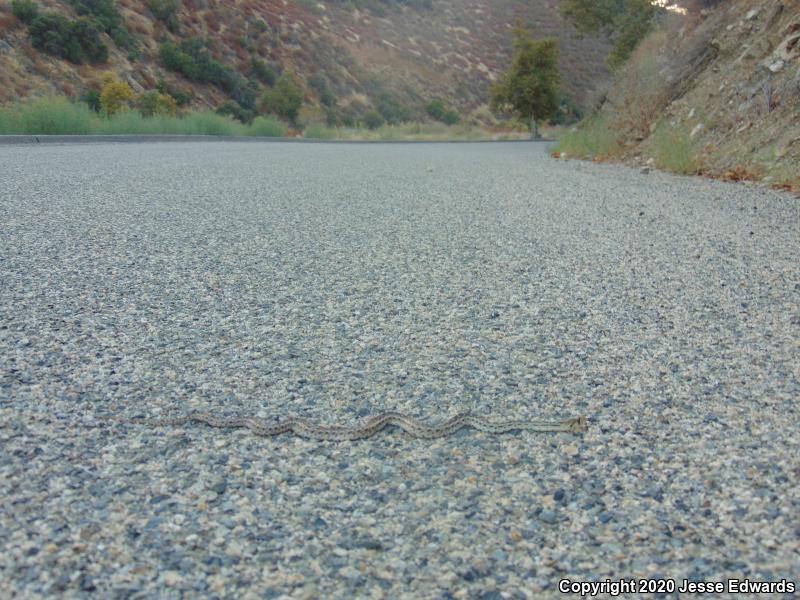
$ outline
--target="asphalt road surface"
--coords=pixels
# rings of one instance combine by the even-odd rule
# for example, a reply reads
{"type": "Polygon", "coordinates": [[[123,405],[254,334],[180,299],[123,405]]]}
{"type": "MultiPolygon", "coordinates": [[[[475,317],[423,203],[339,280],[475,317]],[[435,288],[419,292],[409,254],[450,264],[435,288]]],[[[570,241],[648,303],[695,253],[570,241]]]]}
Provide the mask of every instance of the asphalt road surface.
{"type": "Polygon", "coordinates": [[[371,144],[163,143],[0,146],[0,593],[3,597],[502,598],[559,597],[562,583],[634,580],[672,597],[672,582],[745,580],[799,585],[800,581],[800,202],[793,196],[758,188],[549,158],[544,144],[371,144]],[[150,427],[124,420],[186,413],[195,409],[272,418],[295,414],[323,423],[354,424],[382,410],[398,410],[434,422],[466,409],[496,419],[589,417],[589,430],[581,435],[520,432],[494,436],[467,430],[439,440],[416,440],[392,429],[360,442],[316,442],[285,435],[271,438],[201,425],[150,427]]]}

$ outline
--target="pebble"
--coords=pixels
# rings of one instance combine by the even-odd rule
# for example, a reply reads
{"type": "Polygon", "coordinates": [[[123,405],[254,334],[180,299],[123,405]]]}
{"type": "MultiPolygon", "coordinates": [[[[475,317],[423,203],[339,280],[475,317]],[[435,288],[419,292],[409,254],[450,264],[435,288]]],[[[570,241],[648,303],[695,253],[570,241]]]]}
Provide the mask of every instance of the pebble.
{"type": "Polygon", "coordinates": [[[0,511],[0,597],[448,597],[555,597],[559,577],[593,581],[626,577],[796,577],[800,491],[797,432],[800,363],[795,322],[800,314],[800,205],[789,194],[710,181],[606,165],[551,160],[540,144],[348,145],[219,142],[0,146],[0,363],[0,483],[5,511],[0,511]],[[433,421],[467,410],[496,419],[589,417],[589,430],[581,435],[515,433],[498,436],[469,431],[438,440],[411,440],[394,429],[357,443],[315,442],[288,436],[269,438],[199,425],[148,427],[104,418],[182,414],[197,408],[224,414],[301,415],[322,423],[351,423],[383,410],[399,410],[433,421]]]}

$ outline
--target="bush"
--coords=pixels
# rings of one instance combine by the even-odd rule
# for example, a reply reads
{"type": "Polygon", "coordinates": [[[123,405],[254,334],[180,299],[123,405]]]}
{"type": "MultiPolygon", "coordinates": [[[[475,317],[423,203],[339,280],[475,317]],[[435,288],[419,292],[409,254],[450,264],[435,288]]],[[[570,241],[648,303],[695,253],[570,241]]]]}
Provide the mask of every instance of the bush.
{"type": "Polygon", "coordinates": [[[336,95],[330,90],[327,78],[322,73],[318,72],[311,76],[308,81],[309,85],[317,94],[322,105],[329,108],[334,106],[336,103],[336,95]]]}
{"type": "Polygon", "coordinates": [[[556,147],[556,151],[567,154],[569,156],[596,159],[604,159],[618,156],[623,150],[618,128],[614,127],[604,118],[600,116],[595,116],[586,120],[579,126],[572,129],[560,138],[556,147]]]}
{"type": "Polygon", "coordinates": [[[64,97],[44,97],[28,101],[24,104],[20,103],[4,109],[0,109],[0,134],[31,134],[35,135],[82,134],[91,133],[98,119],[94,113],[85,105],[72,103],[64,97]]]}
{"type": "Polygon", "coordinates": [[[101,63],[106,61],[108,57],[108,50],[101,40],[99,31],[92,21],[84,17],[72,21],[61,15],[54,13],[46,13],[34,18],[27,29],[33,46],[39,50],[77,64],[87,61],[94,63],[101,63]]]}
{"type": "Polygon", "coordinates": [[[456,125],[460,120],[460,115],[454,110],[445,108],[443,102],[437,99],[431,101],[426,107],[426,111],[431,117],[448,125],[456,125]]]}
{"type": "Polygon", "coordinates": [[[148,0],[147,3],[149,9],[153,14],[156,19],[164,23],[170,31],[174,33],[179,30],[179,22],[177,16],[177,12],[180,5],[178,0],[148,0]]]}
{"type": "Polygon", "coordinates": [[[410,111],[399,103],[389,92],[383,91],[379,91],[373,98],[373,102],[375,107],[385,121],[390,124],[396,124],[410,120],[410,111]]]}
{"type": "Polygon", "coordinates": [[[426,111],[431,118],[438,120],[442,120],[445,110],[444,103],[440,100],[436,99],[429,102],[426,108],[426,111]]]}
{"type": "Polygon", "coordinates": [[[15,17],[25,24],[29,24],[39,16],[38,5],[31,0],[13,0],[11,4],[12,12],[15,17]]]}
{"type": "Polygon", "coordinates": [[[189,80],[201,83],[212,83],[227,93],[245,109],[253,109],[255,102],[255,89],[239,73],[215,60],[207,49],[205,40],[194,37],[185,40],[178,46],[171,42],[164,42],[160,48],[160,57],[165,67],[170,70],[181,73],[189,80]]]}
{"type": "Polygon", "coordinates": [[[559,107],[551,121],[552,124],[557,125],[571,125],[581,120],[583,116],[583,111],[569,96],[562,96],[559,102],[559,107]]]}
{"type": "Polygon", "coordinates": [[[653,145],[654,157],[656,164],[659,168],[682,174],[696,174],[698,170],[698,162],[694,144],[688,132],[683,128],[671,126],[663,122],[656,130],[653,136],[653,145]]]}
{"type": "Polygon", "coordinates": [[[234,101],[228,101],[217,108],[216,113],[222,115],[231,117],[245,124],[252,122],[256,115],[255,111],[244,108],[234,101]]]}
{"type": "Polygon", "coordinates": [[[81,98],[82,101],[86,103],[88,107],[96,113],[100,112],[102,107],[99,90],[92,89],[87,91],[81,98]]]}
{"type": "Polygon", "coordinates": [[[275,69],[264,61],[260,59],[253,57],[250,62],[250,71],[253,77],[254,77],[263,83],[269,86],[274,86],[277,76],[275,69]]]}
{"type": "Polygon", "coordinates": [[[286,125],[279,120],[271,117],[257,116],[252,122],[246,134],[254,136],[277,137],[282,137],[286,135],[287,129],[286,125]]]}
{"type": "Polygon", "coordinates": [[[449,109],[445,111],[441,120],[447,125],[454,125],[460,122],[460,116],[454,109],[449,109]]]}
{"type": "Polygon", "coordinates": [[[100,32],[97,28],[94,21],[85,17],[80,17],[72,23],[72,35],[75,39],[82,49],[85,59],[92,63],[105,63],[108,57],[108,49],[101,40],[100,36],[100,32]]]}
{"type": "Polygon", "coordinates": [[[378,112],[373,110],[366,113],[363,118],[364,125],[369,129],[373,130],[378,128],[382,126],[385,122],[383,116],[378,112]]]}
{"type": "Polygon", "coordinates": [[[177,109],[177,104],[174,98],[170,95],[161,93],[155,89],[151,91],[143,92],[137,99],[137,107],[142,116],[149,117],[156,115],[175,116],[177,109]]]}
{"type": "Polygon", "coordinates": [[[100,95],[100,100],[103,111],[107,116],[111,117],[117,113],[127,108],[128,103],[135,99],[135,94],[128,84],[119,80],[112,74],[106,74],[103,78],[103,86],[100,95]]]}
{"type": "Polygon", "coordinates": [[[303,101],[303,93],[290,73],[284,73],[277,81],[274,89],[268,91],[263,95],[261,106],[262,112],[274,114],[287,119],[293,123],[295,122],[300,108],[303,101]]]}
{"type": "Polygon", "coordinates": [[[338,137],[338,133],[336,129],[325,125],[321,123],[310,123],[304,132],[304,137],[311,139],[333,139],[338,137]]]}
{"type": "Polygon", "coordinates": [[[124,21],[116,6],[114,0],[68,0],[78,14],[90,17],[92,21],[112,38],[118,47],[132,50],[136,48],[135,41],[125,26],[124,21]]]}

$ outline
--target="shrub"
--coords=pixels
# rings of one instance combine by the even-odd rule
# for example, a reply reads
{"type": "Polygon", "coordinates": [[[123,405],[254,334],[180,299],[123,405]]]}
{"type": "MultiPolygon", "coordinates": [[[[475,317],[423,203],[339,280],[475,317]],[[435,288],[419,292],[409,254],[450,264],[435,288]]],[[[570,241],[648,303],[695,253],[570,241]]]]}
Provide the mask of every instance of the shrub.
{"type": "Polygon", "coordinates": [[[100,95],[100,100],[102,108],[106,115],[111,117],[127,107],[128,103],[135,99],[135,94],[128,84],[117,79],[113,74],[108,73],[103,76],[103,86],[100,95]]]}
{"type": "Polygon", "coordinates": [[[624,63],[636,46],[648,33],[665,10],[666,3],[653,2],[649,0],[565,0],[561,6],[562,14],[583,34],[604,32],[612,43],[612,49],[607,61],[611,66],[616,67],[624,63]]]}
{"type": "Polygon", "coordinates": [[[431,118],[438,120],[442,120],[445,110],[444,103],[440,100],[436,99],[429,102],[429,103],[426,107],[426,111],[431,118]]]}
{"type": "Polygon", "coordinates": [[[385,121],[390,124],[396,124],[410,120],[410,113],[408,109],[403,106],[388,92],[384,91],[379,91],[373,98],[373,102],[375,107],[385,121]]]}
{"type": "Polygon", "coordinates": [[[291,73],[284,73],[276,82],[274,89],[268,91],[263,95],[261,107],[263,112],[273,114],[287,119],[293,123],[295,122],[303,100],[303,94],[291,73]]]}
{"type": "Polygon", "coordinates": [[[95,112],[98,113],[100,112],[102,107],[99,90],[91,89],[86,92],[80,99],[87,104],[87,106],[95,112]]]}
{"type": "Polygon", "coordinates": [[[581,120],[583,116],[583,111],[571,98],[563,94],[559,102],[559,107],[551,121],[555,125],[571,125],[581,120]]]}
{"type": "Polygon", "coordinates": [[[90,17],[100,28],[110,36],[119,47],[133,50],[136,46],[135,41],[125,26],[124,21],[116,6],[114,0],[68,0],[78,14],[90,17]]]}
{"type": "Polygon", "coordinates": [[[253,77],[254,77],[266,85],[273,86],[276,80],[277,76],[275,69],[264,61],[255,57],[253,57],[250,62],[250,71],[253,77]]]}
{"type": "Polygon", "coordinates": [[[613,127],[606,119],[600,116],[595,116],[587,119],[579,126],[574,128],[565,134],[561,136],[556,147],[556,151],[570,156],[588,158],[604,159],[617,156],[621,153],[622,145],[618,128],[613,127]]]}
{"type": "Polygon", "coordinates": [[[183,106],[187,105],[192,102],[193,97],[193,93],[189,90],[173,90],[168,93],[175,99],[178,106],[183,106]]]}
{"type": "Polygon", "coordinates": [[[73,103],[64,97],[44,97],[28,101],[24,104],[20,103],[6,109],[0,109],[0,133],[37,134],[50,135],[67,134],[86,134],[92,131],[97,118],[87,106],[73,103]]]}
{"type": "Polygon", "coordinates": [[[193,93],[188,89],[181,90],[170,88],[162,77],[160,77],[157,84],[156,88],[160,93],[169,95],[175,100],[178,106],[184,106],[189,104],[193,98],[193,93]]]}
{"type": "Polygon", "coordinates": [[[304,137],[311,139],[333,139],[339,136],[336,129],[325,125],[321,123],[310,123],[304,132],[304,137]]]}
{"type": "Polygon", "coordinates": [[[109,134],[172,134],[195,135],[242,135],[246,132],[243,126],[229,118],[218,115],[211,112],[191,113],[181,117],[173,117],[161,115],[155,115],[151,117],[143,117],[138,111],[127,111],[118,114],[111,118],[100,120],[97,132],[109,134]]]}
{"type": "Polygon", "coordinates": [[[72,23],[72,35],[81,48],[85,59],[92,63],[105,63],[108,57],[108,50],[104,43],[101,41],[100,32],[97,28],[94,21],[85,17],[80,17],[72,23]]]}
{"type": "Polygon", "coordinates": [[[195,37],[183,40],[179,47],[171,42],[164,42],[160,48],[160,57],[165,67],[169,70],[182,73],[187,79],[202,83],[211,83],[225,91],[244,108],[252,109],[255,102],[255,90],[239,73],[215,60],[207,49],[205,40],[195,37]]]}
{"type": "Polygon", "coordinates": [[[137,99],[137,107],[142,116],[147,117],[151,117],[155,115],[175,116],[177,109],[177,104],[174,98],[170,95],[161,93],[155,89],[151,91],[143,92],[137,99]]]}
{"type": "Polygon", "coordinates": [[[226,102],[216,109],[216,113],[222,115],[229,116],[245,124],[251,123],[256,115],[255,111],[244,108],[234,101],[226,102]]]}
{"type": "Polygon", "coordinates": [[[660,168],[682,174],[694,174],[698,172],[698,161],[694,144],[685,128],[673,127],[663,122],[656,130],[653,136],[653,149],[656,165],[660,168]]]}
{"type": "Polygon", "coordinates": [[[383,116],[378,112],[373,110],[366,113],[363,118],[364,125],[369,129],[373,130],[378,128],[382,126],[385,122],[383,116]]]}
{"type": "Polygon", "coordinates": [[[13,15],[25,24],[29,24],[39,16],[38,5],[31,0],[13,0],[11,6],[13,15]]]}
{"type": "Polygon", "coordinates": [[[179,22],[177,16],[177,12],[180,5],[178,0],[148,0],[147,3],[149,9],[153,14],[156,19],[164,23],[171,32],[177,32],[179,28],[179,22]]]}
{"type": "Polygon", "coordinates": [[[336,104],[336,95],[329,89],[328,79],[322,73],[318,72],[309,78],[308,82],[310,87],[316,92],[322,105],[330,108],[336,104]]]}
{"type": "Polygon", "coordinates": [[[441,121],[447,125],[454,125],[460,122],[460,118],[459,113],[452,109],[447,109],[443,115],[441,121]]]}
{"type": "Polygon", "coordinates": [[[186,133],[205,135],[233,135],[242,134],[244,130],[241,124],[229,117],[224,116],[208,111],[203,112],[191,113],[181,120],[186,126],[186,133]]]}
{"type": "Polygon", "coordinates": [[[279,120],[271,117],[257,116],[252,122],[246,135],[272,137],[282,137],[286,134],[287,128],[285,124],[279,120]]]}
{"type": "Polygon", "coordinates": [[[446,108],[441,100],[435,99],[430,102],[426,107],[426,111],[431,117],[448,125],[453,125],[459,122],[460,118],[458,114],[455,110],[446,108]]]}
{"type": "Polygon", "coordinates": [[[72,21],[61,15],[54,13],[46,13],[34,18],[27,29],[33,46],[39,50],[77,64],[87,61],[94,63],[101,63],[107,61],[108,51],[100,38],[100,33],[91,20],[83,17],[72,21]]]}

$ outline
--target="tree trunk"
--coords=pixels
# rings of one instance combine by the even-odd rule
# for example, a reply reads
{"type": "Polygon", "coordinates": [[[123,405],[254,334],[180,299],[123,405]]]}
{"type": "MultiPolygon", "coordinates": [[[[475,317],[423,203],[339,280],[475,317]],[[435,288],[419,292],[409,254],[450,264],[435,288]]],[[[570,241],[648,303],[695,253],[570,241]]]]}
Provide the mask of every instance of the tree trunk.
{"type": "Polygon", "coordinates": [[[535,117],[532,116],[530,122],[531,140],[535,140],[539,139],[538,132],[538,128],[537,123],[535,117]]]}

